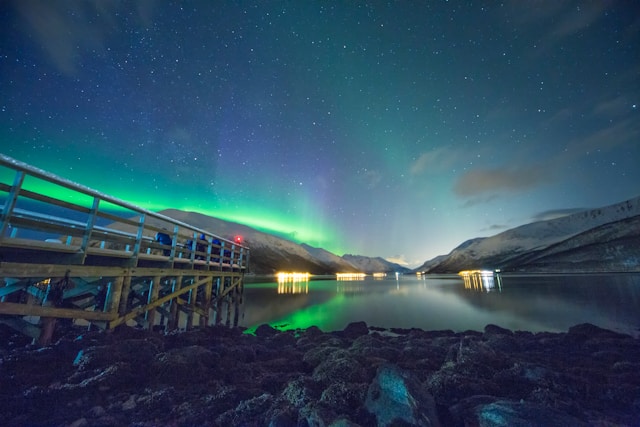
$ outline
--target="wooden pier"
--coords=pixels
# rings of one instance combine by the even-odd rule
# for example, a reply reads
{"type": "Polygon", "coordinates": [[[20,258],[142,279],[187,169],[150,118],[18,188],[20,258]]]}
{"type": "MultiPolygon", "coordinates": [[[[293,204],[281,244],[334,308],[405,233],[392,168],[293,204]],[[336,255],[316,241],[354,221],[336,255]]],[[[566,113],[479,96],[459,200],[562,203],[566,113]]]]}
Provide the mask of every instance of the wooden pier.
{"type": "Polygon", "coordinates": [[[243,291],[243,278],[249,266],[249,249],[236,241],[135,206],[0,154],[0,321],[46,344],[51,332],[46,329],[53,319],[69,319],[74,322],[109,329],[125,324],[146,328],[169,330],[216,324],[237,325],[243,291]]]}

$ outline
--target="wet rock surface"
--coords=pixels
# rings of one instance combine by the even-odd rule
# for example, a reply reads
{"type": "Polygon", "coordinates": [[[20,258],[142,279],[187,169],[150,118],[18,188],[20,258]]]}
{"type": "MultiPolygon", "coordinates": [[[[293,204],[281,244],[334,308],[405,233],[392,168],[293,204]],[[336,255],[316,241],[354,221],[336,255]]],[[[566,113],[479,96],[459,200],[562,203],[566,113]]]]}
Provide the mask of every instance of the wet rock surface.
{"type": "Polygon", "coordinates": [[[217,327],[165,335],[126,328],[106,333],[68,330],[50,347],[39,348],[0,325],[0,419],[4,426],[379,426],[510,426],[553,425],[640,426],[640,340],[586,324],[574,326],[566,333],[536,333],[513,331],[489,324],[483,332],[432,331],[370,328],[361,321],[337,332],[325,333],[316,328],[280,332],[264,324],[251,336],[241,330],[217,327]]]}

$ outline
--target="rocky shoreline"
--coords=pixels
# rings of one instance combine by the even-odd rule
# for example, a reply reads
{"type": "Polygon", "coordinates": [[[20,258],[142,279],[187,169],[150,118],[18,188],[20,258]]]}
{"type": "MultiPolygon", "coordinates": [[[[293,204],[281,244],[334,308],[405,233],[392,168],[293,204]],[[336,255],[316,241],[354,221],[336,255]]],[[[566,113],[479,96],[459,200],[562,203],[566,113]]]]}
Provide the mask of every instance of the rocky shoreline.
{"type": "Polygon", "coordinates": [[[50,347],[40,348],[25,343],[23,338],[0,325],[0,419],[4,426],[337,426],[507,426],[551,425],[640,426],[640,340],[587,324],[577,325],[565,333],[515,332],[488,324],[483,332],[465,331],[382,330],[361,322],[351,324],[342,331],[325,333],[314,327],[295,331],[279,331],[262,324],[252,336],[240,329],[215,327],[165,335],[123,327],[110,333],[68,330],[50,347]]]}

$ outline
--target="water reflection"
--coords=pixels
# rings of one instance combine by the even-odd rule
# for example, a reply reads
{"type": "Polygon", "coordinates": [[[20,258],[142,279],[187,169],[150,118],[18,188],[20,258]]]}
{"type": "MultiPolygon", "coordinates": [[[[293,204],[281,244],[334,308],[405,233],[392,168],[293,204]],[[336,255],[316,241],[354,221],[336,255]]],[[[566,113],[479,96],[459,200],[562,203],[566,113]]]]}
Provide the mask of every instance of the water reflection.
{"type": "Polygon", "coordinates": [[[336,289],[339,294],[344,294],[346,295],[362,293],[367,291],[363,281],[357,281],[349,280],[347,281],[337,281],[337,285],[336,289]]]}
{"type": "Polygon", "coordinates": [[[309,291],[309,280],[310,276],[309,273],[277,273],[277,285],[278,283],[277,292],[279,294],[299,294],[303,293],[307,294],[309,291]]]}
{"type": "Polygon", "coordinates": [[[427,330],[450,329],[457,331],[482,329],[491,322],[512,330],[545,331],[565,331],[576,324],[588,322],[606,328],[636,336],[640,335],[640,274],[612,275],[519,276],[512,274],[494,274],[466,279],[459,275],[410,277],[402,275],[397,281],[393,276],[383,280],[374,280],[371,276],[359,281],[317,280],[298,282],[246,284],[243,326],[251,327],[265,323],[292,328],[304,328],[314,325],[325,331],[342,330],[351,322],[364,321],[371,326],[407,328],[415,327],[427,330]]]}
{"type": "Polygon", "coordinates": [[[458,274],[463,278],[465,289],[477,291],[484,291],[488,292],[495,291],[502,292],[502,281],[500,273],[496,271],[497,272],[486,270],[474,270],[472,271],[462,271],[458,274]]]}

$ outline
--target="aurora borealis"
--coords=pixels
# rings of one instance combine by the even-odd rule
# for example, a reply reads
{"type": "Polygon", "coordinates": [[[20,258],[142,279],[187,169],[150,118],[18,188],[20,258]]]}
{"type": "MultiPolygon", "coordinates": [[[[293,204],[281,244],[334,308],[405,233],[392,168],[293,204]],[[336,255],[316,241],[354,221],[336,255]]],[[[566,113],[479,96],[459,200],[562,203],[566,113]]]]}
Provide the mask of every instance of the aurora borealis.
{"type": "Polygon", "coordinates": [[[640,116],[640,7],[634,2],[524,1],[488,2],[168,1],[58,1],[17,0],[0,2],[0,152],[108,194],[152,210],[167,208],[191,210],[241,223],[341,254],[377,256],[414,265],[449,251],[466,239],[489,235],[551,215],[615,203],[640,195],[640,116]]]}

